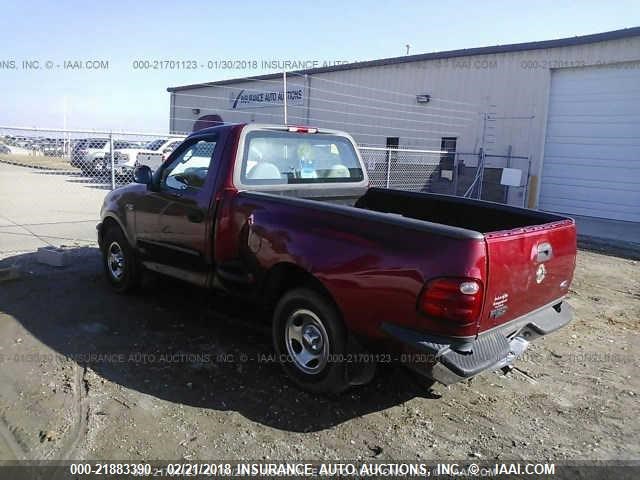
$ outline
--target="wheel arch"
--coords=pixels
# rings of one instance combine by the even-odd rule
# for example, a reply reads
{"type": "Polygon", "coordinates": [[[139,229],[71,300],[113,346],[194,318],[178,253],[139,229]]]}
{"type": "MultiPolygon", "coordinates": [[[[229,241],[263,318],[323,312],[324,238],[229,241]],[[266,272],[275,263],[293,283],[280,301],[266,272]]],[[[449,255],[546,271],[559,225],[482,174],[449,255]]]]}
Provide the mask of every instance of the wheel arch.
{"type": "Polygon", "coordinates": [[[269,269],[262,283],[261,293],[264,304],[269,308],[273,308],[281,297],[288,291],[297,288],[308,288],[320,294],[330,302],[344,323],[342,312],[330,291],[324,283],[317,277],[307,270],[293,263],[287,262],[280,262],[269,269]]]}
{"type": "MultiPolygon", "coordinates": [[[[368,350],[360,338],[353,334],[342,311],[328,287],[316,276],[298,265],[286,261],[275,265],[268,271],[263,284],[263,298],[271,308],[275,307],[278,301],[286,292],[296,288],[307,288],[319,294],[322,298],[326,299],[333,308],[344,329],[347,352],[358,354],[367,354],[368,350]]],[[[344,370],[344,382],[331,389],[334,393],[338,393],[351,385],[362,385],[370,382],[376,371],[376,360],[363,361],[348,365],[344,370]]],[[[366,356],[362,358],[372,358],[366,356]]]]}
{"type": "Polygon", "coordinates": [[[118,227],[121,231],[125,237],[129,245],[133,246],[134,244],[131,239],[126,228],[125,227],[117,216],[111,212],[105,214],[100,226],[98,233],[98,240],[100,248],[102,248],[103,242],[104,233],[110,228],[114,227],[118,227]]]}

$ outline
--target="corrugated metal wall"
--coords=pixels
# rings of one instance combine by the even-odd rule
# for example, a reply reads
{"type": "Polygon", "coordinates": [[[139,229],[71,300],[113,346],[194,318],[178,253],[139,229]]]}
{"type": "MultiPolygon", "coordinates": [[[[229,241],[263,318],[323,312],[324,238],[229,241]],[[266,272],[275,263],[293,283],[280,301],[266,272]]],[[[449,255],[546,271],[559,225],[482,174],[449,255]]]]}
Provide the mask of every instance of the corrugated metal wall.
{"type": "MultiPolygon", "coordinates": [[[[289,106],[289,122],[346,130],[361,144],[384,145],[387,137],[399,137],[399,147],[439,149],[441,137],[458,137],[457,150],[461,152],[475,152],[482,144],[488,153],[507,154],[511,145],[511,154],[531,156],[532,174],[540,176],[551,69],[595,65],[640,60],[640,37],[575,46],[488,55],[462,57],[356,69],[317,74],[309,77],[288,76],[288,88],[299,86],[305,89],[305,104],[289,106]],[[416,94],[431,94],[430,103],[418,104],[416,94]],[[485,113],[489,115],[489,121],[484,122],[485,113]]],[[[176,131],[190,131],[195,120],[205,114],[217,113],[227,122],[283,122],[282,106],[274,106],[234,109],[231,98],[242,90],[260,90],[282,88],[281,80],[270,81],[246,81],[221,86],[196,88],[172,93],[171,130],[176,131]],[[193,108],[200,108],[198,116],[192,113],[193,108]]]]}

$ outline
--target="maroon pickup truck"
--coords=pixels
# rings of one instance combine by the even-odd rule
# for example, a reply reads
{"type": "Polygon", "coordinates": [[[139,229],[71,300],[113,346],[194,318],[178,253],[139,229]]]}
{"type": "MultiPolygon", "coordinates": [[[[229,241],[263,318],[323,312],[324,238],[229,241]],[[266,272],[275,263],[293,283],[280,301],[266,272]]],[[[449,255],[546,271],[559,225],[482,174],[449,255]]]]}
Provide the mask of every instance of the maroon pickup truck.
{"type": "Polygon", "coordinates": [[[121,293],[135,287],[144,268],[204,287],[218,289],[264,306],[271,313],[275,356],[289,375],[300,387],[317,392],[334,393],[371,380],[377,362],[399,360],[431,379],[448,385],[484,371],[509,366],[527,347],[529,342],[569,323],[573,311],[565,301],[575,268],[576,236],[574,220],[557,215],[481,201],[431,194],[372,188],[353,138],[344,133],[315,128],[249,124],[225,125],[198,131],[186,139],[153,174],[145,165],[135,170],[136,183],[108,193],[102,208],[98,234],[107,280],[121,293]]]}

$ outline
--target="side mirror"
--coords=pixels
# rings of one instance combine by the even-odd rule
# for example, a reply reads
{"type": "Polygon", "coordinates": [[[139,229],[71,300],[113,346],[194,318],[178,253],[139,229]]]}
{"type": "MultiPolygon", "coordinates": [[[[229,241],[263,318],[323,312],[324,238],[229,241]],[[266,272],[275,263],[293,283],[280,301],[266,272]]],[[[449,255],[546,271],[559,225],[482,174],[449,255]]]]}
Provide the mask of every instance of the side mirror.
{"type": "Polygon", "coordinates": [[[152,184],[152,173],[150,168],[145,165],[135,167],[133,176],[136,183],[148,185],[152,184]]]}

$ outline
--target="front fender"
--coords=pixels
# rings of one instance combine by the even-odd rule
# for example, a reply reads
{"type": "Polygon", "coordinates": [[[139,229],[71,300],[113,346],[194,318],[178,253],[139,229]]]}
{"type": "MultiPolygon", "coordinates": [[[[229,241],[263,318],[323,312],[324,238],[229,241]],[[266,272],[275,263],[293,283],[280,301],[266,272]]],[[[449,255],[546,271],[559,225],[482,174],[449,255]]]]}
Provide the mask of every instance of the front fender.
{"type": "Polygon", "coordinates": [[[140,186],[134,185],[122,187],[108,193],[105,197],[101,211],[101,224],[98,233],[100,240],[109,224],[116,224],[122,231],[129,244],[134,247],[136,245],[135,222],[135,210],[131,207],[136,204],[136,200],[139,194],[140,186]]]}
{"type": "Polygon", "coordinates": [[[102,222],[98,223],[96,226],[98,238],[98,243],[101,249],[103,242],[103,237],[107,227],[115,222],[124,234],[127,241],[130,245],[135,246],[135,239],[127,227],[125,222],[124,222],[113,212],[106,212],[103,217],[102,222]]]}

